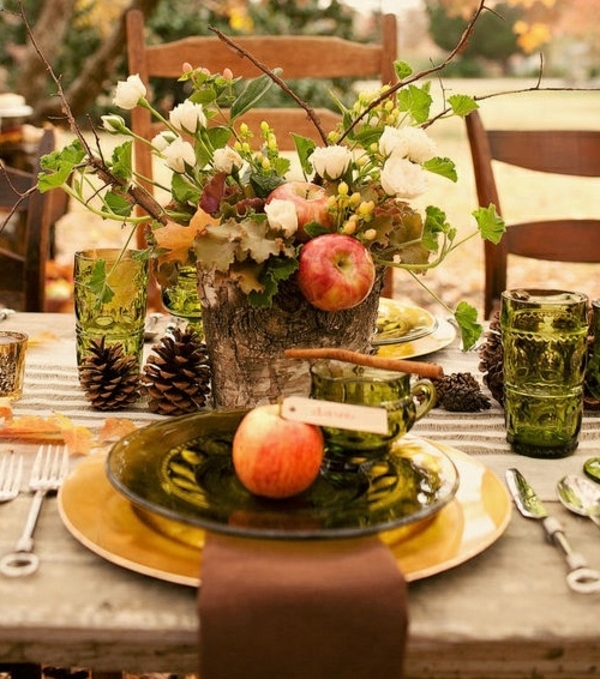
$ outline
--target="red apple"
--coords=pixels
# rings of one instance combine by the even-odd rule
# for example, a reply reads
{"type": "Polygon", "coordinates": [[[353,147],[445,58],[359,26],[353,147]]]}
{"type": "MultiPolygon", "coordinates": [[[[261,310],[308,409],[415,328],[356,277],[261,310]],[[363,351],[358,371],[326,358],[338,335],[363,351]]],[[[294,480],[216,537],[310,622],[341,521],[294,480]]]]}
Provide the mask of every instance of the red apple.
{"type": "Polygon", "coordinates": [[[308,301],[317,308],[327,311],[337,311],[351,308],[361,303],[369,295],[375,280],[375,266],[370,253],[360,241],[348,235],[333,233],[315,237],[302,246],[299,257],[299,266],[297,274],[299,287],[308,301]]]}
{"type": "Polygon", "coordinates": [[[333,218],[327,207],[329,197],[324,188],[314,183],[303,181],[290,181],[276,187],[269,195],[266,200],[267,204],[274,199],[286,200],[292,202],[295,206],[298,219],[298,230],[296,238],[300,242],[306,242],[310,236],[304,231],[304,226],[312,222],[317,222],[326,229],[330,229],[333,225],[333,218]]]}
{"type": "Polygon", "coordinates": [[[258,406],[248,412],[237,427],[232,444],[233,465],[238,478],[247,490],[256,495],[278,499],[289,497],[298,494],[310,486],[317,477],[323,460],[324,452],[324,442],[321,429],[314,425],[282,418],[279,413],[280,405],[273,404],[258,406]]]}

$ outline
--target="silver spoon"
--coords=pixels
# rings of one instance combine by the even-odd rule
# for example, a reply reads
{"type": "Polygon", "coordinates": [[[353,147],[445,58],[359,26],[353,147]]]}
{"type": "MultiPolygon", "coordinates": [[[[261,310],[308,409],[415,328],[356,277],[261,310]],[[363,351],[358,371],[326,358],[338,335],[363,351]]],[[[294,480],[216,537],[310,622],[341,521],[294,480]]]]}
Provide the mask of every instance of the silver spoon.
{"type": "Polygon", "coordinates": [[[566,476],[559,481],[557,485],[557,493],[560,501],[566,508],[575,513],[590,518],[600,529],[600,488],[591,481],[582,476],[572,474],[566,476]]]}

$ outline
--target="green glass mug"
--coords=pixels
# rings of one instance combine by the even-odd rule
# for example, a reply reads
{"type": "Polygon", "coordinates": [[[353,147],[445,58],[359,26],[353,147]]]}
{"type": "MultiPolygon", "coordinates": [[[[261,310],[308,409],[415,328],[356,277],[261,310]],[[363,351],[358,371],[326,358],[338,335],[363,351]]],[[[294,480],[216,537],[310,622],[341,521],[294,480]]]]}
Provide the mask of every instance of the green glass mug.
{"type": "Polygon", "coordinates": [[[387,433],[381,433],[326,426],[322,427],[327,448],[326,458],[349,458],[355,456],[371,459],[376,459],[386,454],[392,444],[407,433],[435,404],[436,396],[435,386],[429,379],[413,379],[410,374],[362,366],[335,360],[321,360],[311,366],[311,398],[339,403],[382,408],[387,412],[387,433]]]}
{"type": "Polygon", "coordinates": [[[507,439],[515,453],[538,458],[559,458],[571,454],[577,447],[583,412],[583,391],[587,353],[588,319],[588,297],[581,293],[556,290],[532,289],[517,289],[503,292],[500,316],[504,359],[503,363],[505,400],[504,404],[507,439]]]}

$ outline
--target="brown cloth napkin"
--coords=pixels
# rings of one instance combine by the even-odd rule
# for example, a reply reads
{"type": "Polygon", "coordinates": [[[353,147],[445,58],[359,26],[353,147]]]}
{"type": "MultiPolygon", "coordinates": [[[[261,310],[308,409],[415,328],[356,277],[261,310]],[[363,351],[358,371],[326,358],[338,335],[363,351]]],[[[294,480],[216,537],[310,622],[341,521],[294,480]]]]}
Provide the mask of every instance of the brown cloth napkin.
{"type": "Polygon", "coordinates": [[[201,584],[198,597],[200,625],[200,679],[397,679],[403,676],[403,661],[408,622],[405,581],[389,549],[376,536],[326,541],[281,541],[231,537],[207,532],[202,561],[201,584]]]}

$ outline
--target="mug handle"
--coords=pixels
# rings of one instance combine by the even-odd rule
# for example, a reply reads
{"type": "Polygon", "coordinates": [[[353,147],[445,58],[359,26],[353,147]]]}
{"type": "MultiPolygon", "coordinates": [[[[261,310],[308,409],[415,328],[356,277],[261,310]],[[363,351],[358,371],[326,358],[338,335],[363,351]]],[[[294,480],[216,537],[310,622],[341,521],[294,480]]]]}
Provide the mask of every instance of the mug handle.
{"type": "Polygon", "coordinates": [[[411,384],[411,395],[417,402],[415,417],[415,422],[419,420],[431,410],[435,404],[436,400],[436,392],[434,384],[428,379],[420,379],[411,384]]]}

